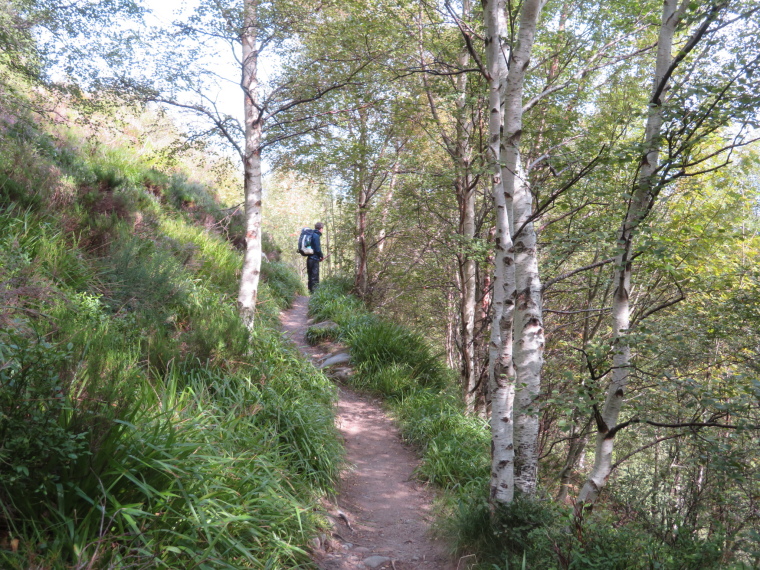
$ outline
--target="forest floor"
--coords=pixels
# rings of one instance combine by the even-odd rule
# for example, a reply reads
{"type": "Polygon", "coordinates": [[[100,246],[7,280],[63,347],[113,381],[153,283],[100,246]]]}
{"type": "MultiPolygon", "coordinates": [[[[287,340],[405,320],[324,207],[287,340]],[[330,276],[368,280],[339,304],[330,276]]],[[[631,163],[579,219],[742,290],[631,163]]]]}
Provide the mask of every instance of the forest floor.
{"type": "MultiPolygon", "coordinates": [[[[413,450],[403,443],[398,429],[384,412],[378,400],[340,385],[336,416],[336,424],[344,440],[346,452],[346,465],[341,475],[336,497],[325,506],[333,523],[331,536],[323,536],[313,544],[314,559],[322,570],[363,570],[367,568],[398,570],[455,570],[458,566],[447,554],[445,544],[431,536],[430,529],[433,496],[429,489],[415,478],[414,471],[419,462],[413,450]]],[[[312,348],[306,341],[308,297],[298,296],[292,308],[280,315],[283,329],[300,350],[317,364],[342,348],[329,342],[312,348]]]]}

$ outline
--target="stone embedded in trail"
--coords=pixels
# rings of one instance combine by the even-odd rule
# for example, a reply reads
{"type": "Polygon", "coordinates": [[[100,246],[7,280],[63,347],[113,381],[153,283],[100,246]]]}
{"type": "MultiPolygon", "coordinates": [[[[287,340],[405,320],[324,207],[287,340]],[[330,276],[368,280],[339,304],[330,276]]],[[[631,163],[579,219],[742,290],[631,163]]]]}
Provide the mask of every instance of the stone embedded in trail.
{"type": "Polygon", "coordinates": [[[373,569],[378,568],[383,564],[391,561],[391,558],[386,557],[382,556],[373,556],[363,560],[363,564],[369,568],[373,569]]]}
{"type": "Polygon", "coordinates": [[[336,366],[330,370],[328,376],[334,380],[344,383],[353,375],[353,369],[350,367],[346,367],[336,366]]]}
{"type": "Polygon", "coordinates": [[[350,355],[347,353],[339,353],[328,356],[319,366],[319,369],[323,369],[338,365],[339,364],[346,364],[350,362],[350,355]]]}

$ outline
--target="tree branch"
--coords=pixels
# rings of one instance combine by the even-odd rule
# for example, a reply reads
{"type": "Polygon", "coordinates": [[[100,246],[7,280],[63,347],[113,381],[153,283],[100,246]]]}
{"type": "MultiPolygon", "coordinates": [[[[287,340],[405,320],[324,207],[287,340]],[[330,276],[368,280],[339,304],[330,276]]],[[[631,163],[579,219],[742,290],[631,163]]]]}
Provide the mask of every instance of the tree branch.
{"type": "Polygon", "coordinates": [[[662,104],[660,98],[670,78],[680,63],[693,49],[706,33],[710,25],[717,17],[719,12],[728,5],[727,0],[713,6],[702,24],[692,35],[685,45],[674,58],[654,91],[649,104],[658,106],[662,104]]]}

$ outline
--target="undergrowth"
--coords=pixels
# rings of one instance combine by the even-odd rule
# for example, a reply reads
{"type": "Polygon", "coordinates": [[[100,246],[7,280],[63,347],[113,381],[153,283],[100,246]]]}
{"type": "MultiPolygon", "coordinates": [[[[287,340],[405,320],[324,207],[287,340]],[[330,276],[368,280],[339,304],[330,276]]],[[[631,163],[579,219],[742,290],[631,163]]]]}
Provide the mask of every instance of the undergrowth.
{"type": "Polygon", "coordinates": [[[55,136],[35,128],[5,130],[0,137],[0,565],[4,568],[310,568],[306,546],[321,522],[314,507],[317,499],[332,488],[341,462],[341,449],[333,423],[334,387],[284,343],[277,327],[277,315],[303,287],[284,264],[263,261],[258,322],[251,332],[241,324],[234,307],[241,257],[221,225],[225,214],[208,187],[188,181],[181,173],[164,174],[123,147],[108,148],[73,134],[55,136]]]}
{"type": "Polygon", "coordinates": [[[587,514],[581,523],[574,518],[572,509],[540,494],[537,500],[519,496],[510,506],[493,509],[488,501],[490,462],[490,431],[486,420],[467,415],[452,376],[423,337],[402,326],[370,314],[350,292],[351,282],[346,279],[327,279],[311,296],[309,311],[316,320],[331,320],[338,324],[338,330],[332,333],[349,346],[356,373],[349,380],[353,386],[382,396],[401,428],[404,439],[418,447],[423,458],[416,475],[440,488],[438,530],[448,538],[454,551],[473,568],[484,570],[537,569],[609,570],[662,569],[682,570],[720,567],[720,539],[702,540],[698,537],[684,536],[671,543],[664,541],[649,529],[632,522],[621,526],[611,512],[601,509],[587,514]]]}

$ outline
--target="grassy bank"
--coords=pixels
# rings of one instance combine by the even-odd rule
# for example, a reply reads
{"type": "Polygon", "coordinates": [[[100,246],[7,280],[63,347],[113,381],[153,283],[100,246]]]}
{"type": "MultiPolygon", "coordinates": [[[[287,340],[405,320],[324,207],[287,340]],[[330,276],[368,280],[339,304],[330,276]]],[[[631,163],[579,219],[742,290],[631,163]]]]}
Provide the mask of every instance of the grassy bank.
{"type": "Polygon", "coordinates": [[[341,455],[332,417],[333,386],[283,342],[276,316],[301,288],[298,278],[279,262],[263,262],[258,324],[251,333],[240,324],[234,307],[241,253],[233,246],[236,225],[208,185],[195,182],[180,170],[164,171],[126,146],[98,144],[96,133],[48,131],[28,120],[4,127],[0,139],[0,533],[0,565],[4,568],[118,568],[293,568],[310,566],[305,548],[319,522],[312,505],[334,483],[341,455]]]}

